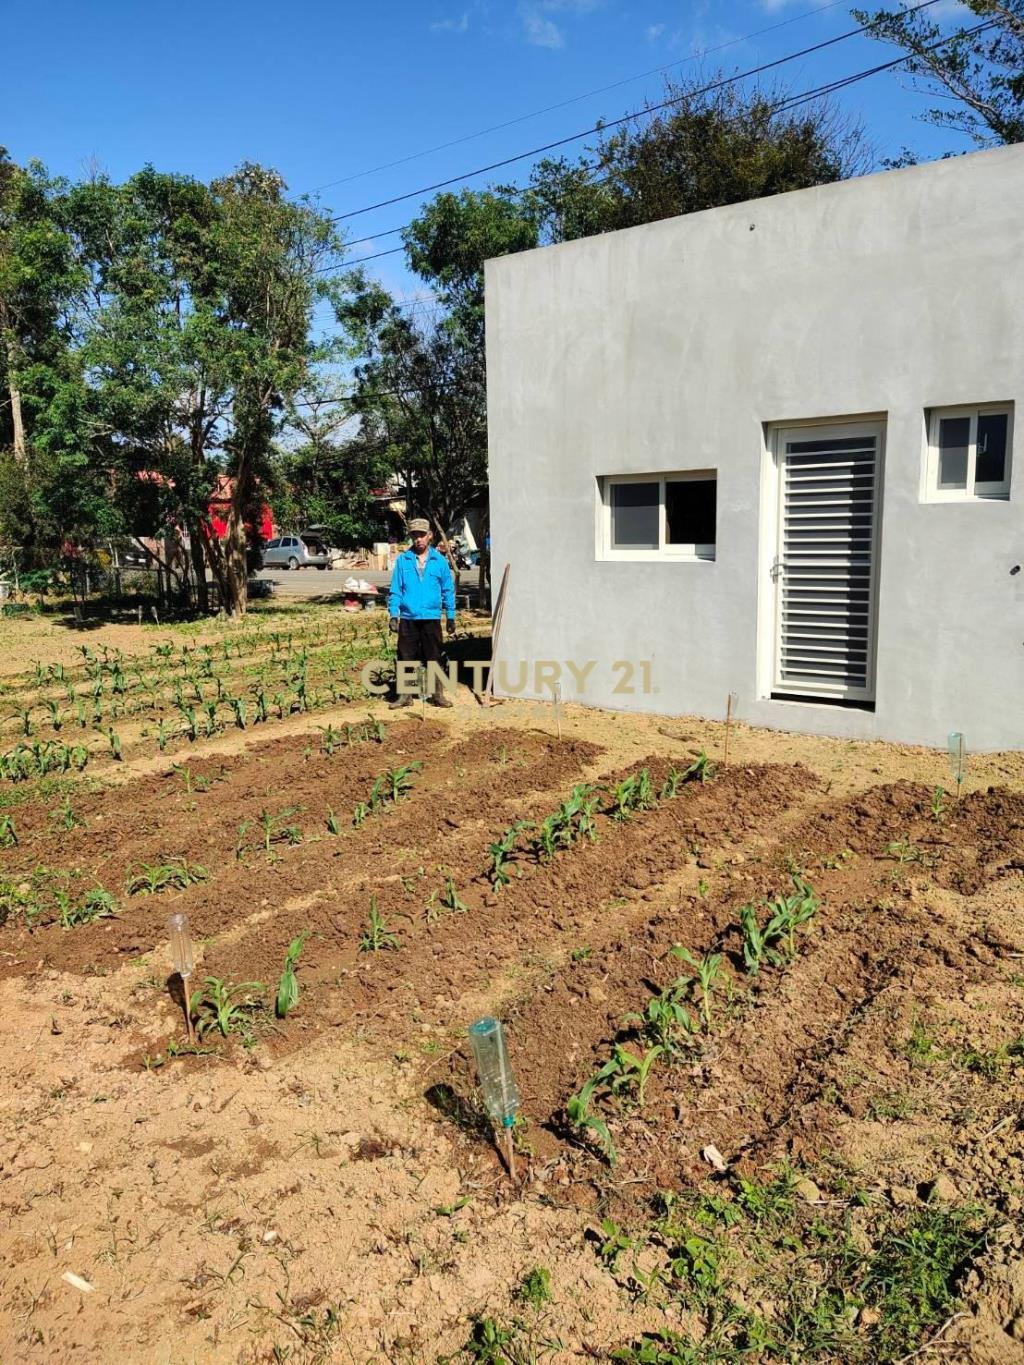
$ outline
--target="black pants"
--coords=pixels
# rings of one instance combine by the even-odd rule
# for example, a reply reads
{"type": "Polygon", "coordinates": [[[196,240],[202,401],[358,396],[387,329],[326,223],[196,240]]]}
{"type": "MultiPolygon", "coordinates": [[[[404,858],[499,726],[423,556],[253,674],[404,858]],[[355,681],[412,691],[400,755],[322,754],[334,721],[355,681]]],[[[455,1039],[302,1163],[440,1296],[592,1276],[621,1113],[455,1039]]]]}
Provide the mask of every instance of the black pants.
{"type": "Polygon", "coordinates": [[[402,661],[417,661],[425,666],[432,662],[440,664],[443,650],[441,621],[437,619],[431,620],[413,620],[400,618],[397,647],[397,660],[402,661]]]}

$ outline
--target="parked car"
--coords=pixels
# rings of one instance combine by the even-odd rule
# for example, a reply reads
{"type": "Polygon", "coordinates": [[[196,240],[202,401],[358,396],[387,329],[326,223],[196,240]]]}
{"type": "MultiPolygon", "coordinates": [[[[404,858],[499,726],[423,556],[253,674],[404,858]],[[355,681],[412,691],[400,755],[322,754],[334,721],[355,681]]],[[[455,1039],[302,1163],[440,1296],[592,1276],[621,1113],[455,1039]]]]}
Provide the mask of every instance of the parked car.
{"type": "Polygon", "coordinates": [[[279,568],[298,569],[304,567],[314,567],[326,571],[338,556],[338,552],[334,551],[315,538],[305,539],[297,534],[270,539],[264,546],[262,556],[264,568],[279,568]]]}

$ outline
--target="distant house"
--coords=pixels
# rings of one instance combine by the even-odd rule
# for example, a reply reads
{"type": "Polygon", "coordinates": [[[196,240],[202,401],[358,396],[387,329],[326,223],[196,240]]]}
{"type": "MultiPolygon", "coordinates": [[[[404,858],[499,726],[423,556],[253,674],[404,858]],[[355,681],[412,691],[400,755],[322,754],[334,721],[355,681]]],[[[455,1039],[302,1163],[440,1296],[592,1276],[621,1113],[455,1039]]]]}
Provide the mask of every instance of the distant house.
{"type": "MultiPolygon", "coordinates": [[[[227,536],[229,511],[235,483],[234,479],[226,475],[218,475],[208,503],[209,519],[215,534],[220,540],[227,536]]],[[[246,528],[251,537],[254,532],[264,542],[274,536],[274,527],[272,511],[267,503],[261,503],[257,524],[246,523],[246,528]]]]}
{"type": "Polygon", "coordinates": [[[551,696],[535,661],[562,661],[561,695],[602,706],[722,717],[732,691],[742,719],[779,729],[940,745],[956,729],[976,748],[1024,747],[1024,448],[1017,419],[1024,394],[1024,147],[1009,147],[695,214],[487,262],[486,285],[490,475],[495,583],[511,564],[497,663],[496,692],[551,696]],[[564,665],[590,667],[582,691],[564,665]]]}

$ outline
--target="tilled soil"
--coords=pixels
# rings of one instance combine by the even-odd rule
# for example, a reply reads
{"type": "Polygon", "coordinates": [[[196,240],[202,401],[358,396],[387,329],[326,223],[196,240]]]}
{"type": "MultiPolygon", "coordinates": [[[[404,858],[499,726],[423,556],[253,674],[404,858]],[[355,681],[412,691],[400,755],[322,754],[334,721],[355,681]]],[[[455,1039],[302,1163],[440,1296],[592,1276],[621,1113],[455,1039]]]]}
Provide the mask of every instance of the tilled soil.
{"type": "MultiPolygon", "coordinates": [[[[0,1356],[14,1360],[401,1360],[471,1359],[484,1320],[513,1329],[520,1359],[596,1360],[651,1331],[710,1332],[704,1299],[682,1286],[641,1292],[614,1255],[600,1255],[602,1218],[636,1234],[663,1197],[725,1196],[786,1162],[822,1193],[817,1214],[859,1220],[863,1203],[904,1216],[942,1176],[946,1198],[984,1207],[992,1233],[961,1279],[967,1305],[942,1334],[954,1360],[1020,1360],[1024,1301],[1019,1221],[1024,1205],[1024,921],[1024,776],[949,796],[897,772],[848,776],[849,745],[800,740],[800,762],[772,761],[791,747],[785,736],[734,737],[735,764],[622,821],[609,814],[611,788],[646,767],[656,790],[708,740],[700,721],[666,723],[663,742],[647,718],[567,715],[565,741],[535,729],[536,708],[506,704],[491,718],[462,706],[442,718],[388,717],[386,738],[323,754],[317,725],[271,740],[250,734],[243,752],[195,755],[178,770],[127,767],[117,785],[94,791],[84,778],[67,798],[80,825],[63,829],[61,791],[17,806],[18,845],[0,850],[0,879],[46,897],[102,885],[119,898],[119,916],[65,931],[44,912],[30,930],[15,915],[0,931],[0,1065],[5,1083],[0,1138],[0,1356]],[[634,1017],[689,968],[671,948],[722,956],[706,1028],[698,989],[688,994],[696,1031],[652,1066],[644,1095],[598,1087],[592,1105],[615,1144],[614,1166],[566,1106],[618,1045],[639,1056],[648,1043],[634,1017]],[[196,1055],[175,1055],[184,1033],[162,926],[172,909],[189,912],[201,976],[263,984],[263,1002],[228,1039],[209,1032],[196,1055]],[[481,1111],[463,1029],[485,1011],[504,1017],[525,1121],[516,1134],[523,1185],[511,1186],[481,1111]],[[496,889],[488,872],[491,846],[516,819],[538,824],[582,782],[604,788],[594,833],[545,861],[522,832],[508,885],[496,889]],[[812,885],[820,903],[785,960],[751,975],[743,958],[740,909],[791,891],[794,874],[812,885]],[[140,867],[180,856],[210,873],[184,891],[128,896],[125,885],[140,867]],[[353,810],[384,771],[419,762],[403,798],[353,824],[353,810]],[[299,1007],[280,1021],[270,1007],[287,944],[302,935],[299,1007]],[[554,1301],[530,1308],[516,1286],[537,1265],[550,1268],[554,1301]],[[395,944],[363,951],[372,901],[395,944]],[[260,810],[301,834],[260,843],[260,810]]],[[[861,1354],[803,1352],[802,1359],[879,1359],[868,1315],[848,1325],[861,1354]]],[[[731,1263],[740,1281],[755,1274],[734,1246],[731,1263]]]]}

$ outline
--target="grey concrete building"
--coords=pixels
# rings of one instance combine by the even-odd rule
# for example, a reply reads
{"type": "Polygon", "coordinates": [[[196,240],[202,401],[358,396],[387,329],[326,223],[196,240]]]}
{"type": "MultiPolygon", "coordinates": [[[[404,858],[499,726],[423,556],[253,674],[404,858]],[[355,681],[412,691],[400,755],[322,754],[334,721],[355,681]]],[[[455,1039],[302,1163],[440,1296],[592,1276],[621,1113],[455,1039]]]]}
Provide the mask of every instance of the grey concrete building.
{"type": "Polygon", "coordinates": [[[956,729],[975,749],[1024,748],[1024,439],[1015,420],[1024,397],[1024,147],[1010,147],[691,215],[488,262],[486,273],[488,394],[494,580],[511,565],[496,662],[496,692],[549,698],[556,677],[564,698],[601,706],[721,718],[733,691],[742,720],[779,729],[939,745],[956,729]]]}

